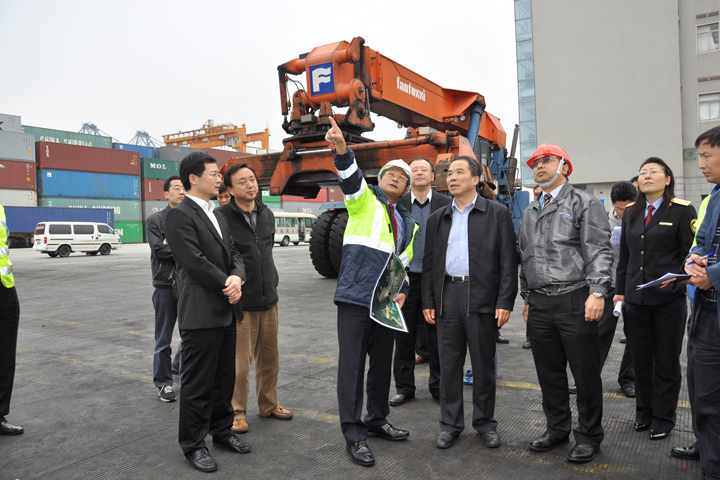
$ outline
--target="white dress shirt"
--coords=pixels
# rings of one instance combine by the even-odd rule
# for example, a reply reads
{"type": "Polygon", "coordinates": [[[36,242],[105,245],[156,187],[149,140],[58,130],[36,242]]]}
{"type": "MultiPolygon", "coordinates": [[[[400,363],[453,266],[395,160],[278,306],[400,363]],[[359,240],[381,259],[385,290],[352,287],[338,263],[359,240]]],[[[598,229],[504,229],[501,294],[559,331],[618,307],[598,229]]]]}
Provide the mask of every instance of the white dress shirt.
{"type": "Polygon", "coordinates": [[[203,211],[208,217],[216,229],[221,238],[223,238],[223,236],[217,219],[213,212],[215,207],[212,202],[208,202],[197,197],[190,195],[186,193],[184,198],[189,198],[199,205],[203,211]]]}

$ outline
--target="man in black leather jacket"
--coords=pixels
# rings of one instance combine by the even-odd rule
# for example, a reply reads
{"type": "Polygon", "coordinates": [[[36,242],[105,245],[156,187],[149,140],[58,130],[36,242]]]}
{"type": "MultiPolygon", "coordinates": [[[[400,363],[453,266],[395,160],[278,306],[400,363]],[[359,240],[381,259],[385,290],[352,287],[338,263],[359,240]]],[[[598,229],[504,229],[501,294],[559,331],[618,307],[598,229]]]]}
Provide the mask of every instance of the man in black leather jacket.
{"type": "Polygon", "coordinates": [[[171,402],[176,400],[176,395],[173,389],[173,382],[171,360],[171,340],[177,317],[177,301],[173,292],[172,277],[175,266],[173,255],[165,239],[165,220],[168,212],[184,198],[185,191],[179,176],[171,176],[164,182],[164,193],[169,205],[164,209],[148,217],[146,221],[146,229],[151,251],[151,263],[154,291],[152,299],[155,311],[155,344],[153,362],[153,378],[160,400],[164,402],[171,402]]]}

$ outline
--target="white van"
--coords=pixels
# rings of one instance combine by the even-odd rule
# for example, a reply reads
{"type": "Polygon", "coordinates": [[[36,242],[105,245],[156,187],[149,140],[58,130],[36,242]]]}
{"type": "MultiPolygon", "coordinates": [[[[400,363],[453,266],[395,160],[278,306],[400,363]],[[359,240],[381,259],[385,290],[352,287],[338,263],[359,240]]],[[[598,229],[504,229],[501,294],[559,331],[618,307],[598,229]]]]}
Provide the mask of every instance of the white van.
{"type": "Polygon", "coordinates": [[[302,241],[310,242],[310,234],[313,225],[317,218],[316,216],[308,213],[284,212],[274,211],[275,221],[275,233],[274,242],[278,243],[282,246],[286,246],[291,242],[297,245],[302,241]]]}
{"type": "Polygon", "coordinates": [[[34,234],[34,250],[47,254],[51,257],[66,257],[75,252],[83,252],[89,255],[109,255],[111,251],[121,247],[121,241],[119,235],[108,225],[103,223],[81,222],[42,222],[37,224],[34,234]]]}

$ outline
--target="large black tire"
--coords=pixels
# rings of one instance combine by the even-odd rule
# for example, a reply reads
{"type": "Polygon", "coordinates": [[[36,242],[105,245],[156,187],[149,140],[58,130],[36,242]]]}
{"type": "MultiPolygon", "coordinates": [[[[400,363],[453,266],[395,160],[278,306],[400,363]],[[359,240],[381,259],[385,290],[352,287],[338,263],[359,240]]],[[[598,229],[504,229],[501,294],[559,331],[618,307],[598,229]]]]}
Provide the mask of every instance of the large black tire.
{"type": "Polygon", "coordinates": [[[58,257],[58,253],[56,252],[47,252],[48,255],[52,258],[58,257]]]}
{"type": "Polygon", "coordinates": [[[309,249],[312,262],[316,270],[319,274],[328,278],[337,278],[339,267],[334,269],[329,253],[329,237],[333,223],[340,211],[336,210],[330,210],[322,213],[314,223],[310,234],[309,249]]]}
{"type": "Polygon", "coordinates": [[[57,250],[58,255],[63,258],[67,257],[69,256],[71,252],[71,248],[67,245],[60,245],[57,250]]]}
{"type": "Polygon", "coordinates": [[[101,255],[108,255],[111,253],[112,249],[110,245],[108,244],[104,244],[100,247],[99,251],[101,255]]]}
{"type": "Polygon", "coordinates": [[[347,210],[341,210],[334,218],[330,232],[328,244],[328,251],[330,260],[334,269],[339,273],[342,258],[343,240],[348,218],[348,214],[347,210]]]}

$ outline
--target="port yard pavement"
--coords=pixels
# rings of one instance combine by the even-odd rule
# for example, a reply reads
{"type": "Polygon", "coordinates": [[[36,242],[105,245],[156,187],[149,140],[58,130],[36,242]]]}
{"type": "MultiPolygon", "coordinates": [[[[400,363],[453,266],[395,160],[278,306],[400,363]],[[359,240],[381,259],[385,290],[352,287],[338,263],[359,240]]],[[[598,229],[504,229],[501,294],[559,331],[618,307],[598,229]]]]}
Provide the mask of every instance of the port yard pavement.
{"type": "MultiPolygon", "coordinates": [[[[681,393],[677,427],[666,440],[651,442],[646,432],[633,432],[634,400],[623,397],[616,382],[622,348],[619,328],[603,373],[605,439],[594,463],[572,465],[564,458],[572,443],[541,454],[528,451],[527,442],[544,431],[545,420],[531,352],[520,348],[526,337],[520,298],[502,334],[511,340],[510,345],[498,345],[498,382],[496,415],[503,444],[499,449],[487,450],[471,426],[471,387],[464,388],[466,429],[452,450],[438,450],[434,444],[438,432],[439,407],[427,390],[428,364],[417,366],[417,399],[391,410],[389,422],[412,433],[406,442],[389,442],[379,438],[368,439],[376,458],[376,466],[366,469],[350,462],[339,425],[335,387],[337,367],[336,309],[332,301],[336,281],[321,277],[313,269],[306,244],[273,249],[280,277],[280,350],[279,399],[296,414],[290,422],[259,418],[252,391],[248,416],[250,431],[240,437],[252,445],[251,454],[239,455],[209,447],[220,467],[212,476],[217,479],[256,478],[394,478],[576,479],[607,478],[699,479],[700,462],[686,462],[670,457],[670,447],[693,444],[686,382],[681,393]]],[[[24,435],[0,438],[0,479],[105,479],[200,478],[183,457],[177,442],[178,402],[161,403],[151,381],[154,337],[149,245],[134,243],[103,257],[74,254],[67,258],[52,258],[29,249],[11,249],[21,309],[16,376],[9,421],[25,428],[24,435]]],[[[176,331],[172,348],[176,349],[180,338],[176,331]]],[[[686,357],[683,350],[682,361],[684,374],[686,357]]]]}

